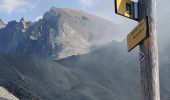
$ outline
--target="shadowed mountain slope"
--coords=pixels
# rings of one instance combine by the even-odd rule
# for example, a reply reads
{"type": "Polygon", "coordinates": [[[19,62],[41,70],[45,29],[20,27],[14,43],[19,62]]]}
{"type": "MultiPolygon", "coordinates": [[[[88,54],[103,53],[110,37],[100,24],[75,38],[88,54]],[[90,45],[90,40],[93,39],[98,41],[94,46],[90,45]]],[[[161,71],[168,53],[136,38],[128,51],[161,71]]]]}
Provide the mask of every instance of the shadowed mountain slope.
{"type": "Polygon", "coordinates": [[[55,62],[45,59],[36,57],[26,56],[0,56],[0,81],[1,85],[5,87],[20,99],[31,99],[35,100],[39,99],[44,100],[55,100],[53,99],[62,100],[104,100],[102,99],[111,100],[115,100],[119,99],[124,100],[135,100],[139,96],[138,87],[137,82],[138,84],[138,77],[137,67],[134,67],[135,65],[127,60],[124,60],[124,58],[129,56],[123,52],[121,52],[126,50],[119,48],[125,45],[120,44],[122,43],[113,42],[114,47],[113,48],[112,43],[99,50],[95,51],[92,53],[86,55],[70,57],[70,58],[57,61],[60,65],[55,62]],[[107,48],[107,52],[106,49],[103,48],[107,48]]]}
{"type": "MultiPolygon", "coordinates": [[[[54,62],[43,58],[28,56],[0,56],[0,85],[6,88],[19,98],[24,100],[28,99],[39,100],[37,99],[44,100],[55,100],[53,99],[62,100],[105,100],[103,99],[110,100],[137,100],[140,96],[140,74],[137,54],[136,50],[132,51],[131,53],[127,53],[125,42],[117,42],[113,41],[113,42],[98,49],[90,53],[84,55],[74,56],[64,59],[58,60],[54,62]]],[[[168,83],[170,82],[169,77],[169,60],[170,56],[165,54],[166,53],[161,53],[160,60],[160,69],[161,91],[161,100],[169,100],[169,87],[168,83]]]]}

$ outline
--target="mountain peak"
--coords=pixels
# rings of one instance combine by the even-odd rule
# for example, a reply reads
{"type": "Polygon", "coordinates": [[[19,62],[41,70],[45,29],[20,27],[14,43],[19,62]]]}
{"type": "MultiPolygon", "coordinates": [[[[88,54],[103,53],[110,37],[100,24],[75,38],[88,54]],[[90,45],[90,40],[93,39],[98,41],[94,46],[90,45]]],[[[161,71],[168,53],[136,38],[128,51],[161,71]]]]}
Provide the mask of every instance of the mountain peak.
{"type": "Polygon", "coordinates": [[[60,17],[63,13],[63,12],[61,8],[57,8],[53,7],[43,15],[43,19],[55,19],[60,17]]]}
{"type": "MultiPolygon", "coordinates": [[[[23,16],[20,20],[20,25],[21,29],[26,29],[27,28],[26,21],[24,17],[23,16]]],[[[21,30],[24,32],[25,32],[25,30],[21,30]]]]}
{"type": "Polygon", "coordinates": [[[82,11],[74,10],[75,9],[64,8],[60,8],[52,7],[51,9],[44,14],[43,18],[47,19],[54,18],[60,18],[61,16],[67,18],[65,17],[78,18],[90,17],[93,18],[91,17],[96,17],[98,16],[91,15],[82,11]]]}
{"type": "Polygon", "coordinates": [[[21,23],[26,22],[25,18],[23,16],[20,20],[20,22],[23,22],[21,23]]]}
{"type": "Polygon", "coordinates": [[[61,10],[61,8],[53,7],[51,7],[50,10],[51,11],[61,10]]]}
{"type": "Polygon", "coordinates": [[[63,12],[64,11],[70,15],[73,16],[79,17],[86,16],[90,15],[82,11],[76,10],[65,8],[63,8],[63,12]]]}

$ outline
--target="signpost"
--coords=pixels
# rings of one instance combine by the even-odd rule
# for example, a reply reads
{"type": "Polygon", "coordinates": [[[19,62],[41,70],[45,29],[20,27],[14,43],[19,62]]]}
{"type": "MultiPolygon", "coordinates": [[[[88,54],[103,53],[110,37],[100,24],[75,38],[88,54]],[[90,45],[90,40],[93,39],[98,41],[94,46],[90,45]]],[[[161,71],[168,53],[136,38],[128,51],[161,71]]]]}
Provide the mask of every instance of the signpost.
{"type": "Polygon", "coordinates": [[[160,92],[159,73],[158,53],[157,43],[156,26],[156,0],[137,0],[139,1],[137,4],[130,0],[115,0],[115,5],[116,13],[123,16],[134,20],[139,21],[139,23],[132,32],[129,33],[127,37],[128,51],[130,51],[138,45],[139,45],[140,49],[139,57],[140,63],[141,78],[142,100],[160,100],[160,92]],[[147,18],[149,20],[146,20],[146,16],[147,18]]]}
{"type": "Polygon", "coordinates": [[[145,59],[140,63],[141,79],[142,98],[142,100],[160,100],[160,91],[159,74],[159,69],[158,54],[157,39],[156,22],[156,0],[139,0],[139,20],[141,20],[146,16],[148,16],[149,36],[149,37],[144,40],[139,46],[140,46],[140,52],[143,52],[145,56],[145,59]]]}
{"type": "Polygon", "coordinates": [[[128,34],[127,39],[127,45],[129,53],[133,48],[134,48],[145,39],[149,36],[148,33],[148,26],[146,21],[145,20],[144,18],[142,21],[140,21],[138,25],[128,34]]]}
{"type": "Polygon", "coordinates": [[[138,13],[137,15],[138,11],[138,3],[134,2],[130,0],[115,0],[115,12],[120,15],[134,20],[138,20],[138,13]]]}

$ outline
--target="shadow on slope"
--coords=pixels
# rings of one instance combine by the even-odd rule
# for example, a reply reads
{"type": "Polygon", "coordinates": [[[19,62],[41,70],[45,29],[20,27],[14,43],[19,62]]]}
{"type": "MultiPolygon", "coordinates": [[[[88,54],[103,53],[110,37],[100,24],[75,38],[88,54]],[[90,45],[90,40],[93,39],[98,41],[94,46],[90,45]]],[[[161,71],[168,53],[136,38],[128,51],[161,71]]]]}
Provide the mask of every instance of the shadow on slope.
{"type": "Polygon", "coordinates": [[[66,59],[56,61],[56,62],[41,58],[29,56],[0,56],[0,84],[5,87],[10,91],[16,96],[22,100],[31,100],[29,99],[38,100],[55,100],[53,99],[62,100],[105,100],[103,99],[110,100],[135,100],[139,97],[138,80],[138,74],[137,70],[138,70],[137,64],[133,63],[135,61],[136,63],[136,56],[132,54],[128,55],[125,47],[127,47],[122,43],[112,42],[112,43],[100,48],[94,52],[84,55],[71,57],[66,59]]]}
{"type": "Polygon", "coordinates": [[[104,46],[93,52],[88,54],[79,56],[76,56],[56,61],[62,65],[72,69],[77,70],[77,69],[82,70],[85,72],[97,83],[108,89],[111,93],[113,97],[112,99],[106,99],[109,100],[113,100],[113,98],[117,100],[137,100],[138,97],[140,97],[139,92],[139,78],[140,80],[139,71],[139,67],[138,60],[136,54],[137,56],[137,50],[135,50],[128,54],[127,51],[125,44],[125,42],[126,41],[118,43],[120,42],[113,42],[104,46]]]}

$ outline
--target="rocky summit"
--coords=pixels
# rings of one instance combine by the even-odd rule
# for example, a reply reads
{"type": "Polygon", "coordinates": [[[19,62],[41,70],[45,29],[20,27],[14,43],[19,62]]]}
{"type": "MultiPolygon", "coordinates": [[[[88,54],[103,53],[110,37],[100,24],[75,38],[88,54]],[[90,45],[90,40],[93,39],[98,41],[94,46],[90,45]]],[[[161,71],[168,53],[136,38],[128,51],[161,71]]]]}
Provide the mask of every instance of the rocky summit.
{"type": "Polygon", "coordinates": [[[59,8],[58,8],[53,7],[43,15],[43,18],[36,22],[26,21],[25,18],[21,18],[20,22],[14,21],[10,21],[6,26],[0,19],[0,54],[4,54],[33,55],[37,55],[43,57],[55,59],[59,59],[68,57],[74,55],[84,54],[90,51],[95,47],[97,47],[107,43],[113,40],[114,38],[114,34],[112,33],[116,33],[116,25],[111,22],[101,18],[85,13],[81,11],[77,11],[69,9],[59,8]]]}

